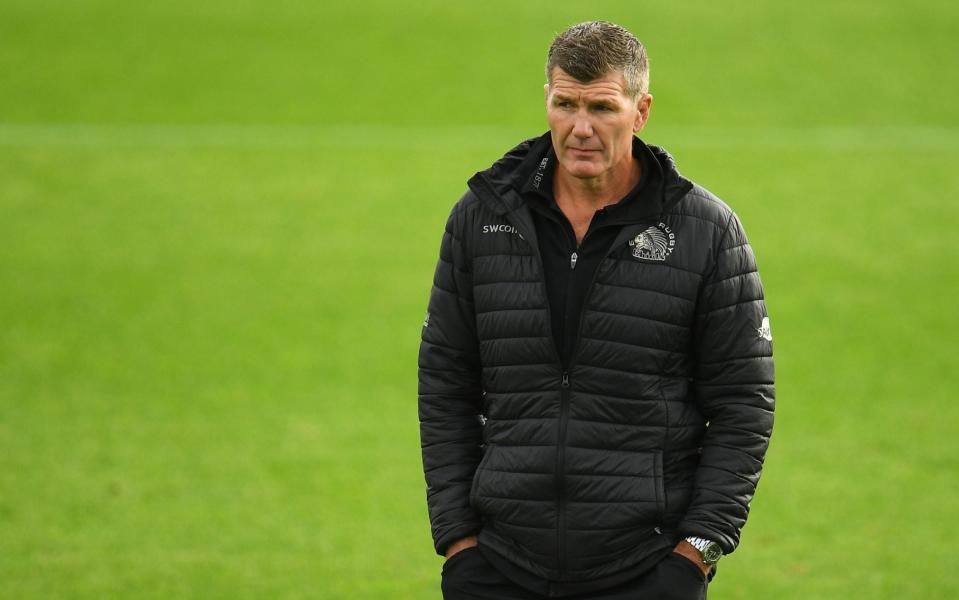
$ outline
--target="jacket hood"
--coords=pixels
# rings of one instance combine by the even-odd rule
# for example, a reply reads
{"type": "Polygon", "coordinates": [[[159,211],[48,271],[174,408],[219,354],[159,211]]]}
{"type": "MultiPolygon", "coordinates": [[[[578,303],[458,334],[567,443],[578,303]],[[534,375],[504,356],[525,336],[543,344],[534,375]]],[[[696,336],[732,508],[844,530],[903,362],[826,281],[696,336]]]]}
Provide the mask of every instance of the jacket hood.
{"type": "MultiPolygon", "coordinates": [[[[477,173],[469,179],[468,186],[491,210],[500,215],[515,211],[525,205],[526,201],[515,187],[515,174],[529,161],[538,161],[552,140],[548,131],[542,135],[524,140],[510,150],[488,168],[477,173]]],[[[678,202],[693,187],[693,183],[680,174],[671,155],[663,148],[656,145],[646,144],[662,170],[664,177],[661,196],[656,198],[657,202],[634,208],[637,218],[660,214],[678,202]]]]}

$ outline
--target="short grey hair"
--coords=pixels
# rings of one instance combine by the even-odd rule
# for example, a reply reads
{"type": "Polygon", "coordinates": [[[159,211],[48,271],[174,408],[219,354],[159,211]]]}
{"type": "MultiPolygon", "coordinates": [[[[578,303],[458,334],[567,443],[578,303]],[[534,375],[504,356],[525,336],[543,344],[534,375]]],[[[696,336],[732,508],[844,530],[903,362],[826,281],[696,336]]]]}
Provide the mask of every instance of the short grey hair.
{"type": "Polygon", "coordinates": [[[622,72],[626,83],[626,92],[632,99],[648,93],[649,81],[649,66],[645,46],[630,32],[621,26],[605,21],[588,21],[571,26],[555,37],[549,49],[546,67],[547,80],[551,86],[553,69],[558,67],[581,82],[589,82],[615,71],[622,72]]]}

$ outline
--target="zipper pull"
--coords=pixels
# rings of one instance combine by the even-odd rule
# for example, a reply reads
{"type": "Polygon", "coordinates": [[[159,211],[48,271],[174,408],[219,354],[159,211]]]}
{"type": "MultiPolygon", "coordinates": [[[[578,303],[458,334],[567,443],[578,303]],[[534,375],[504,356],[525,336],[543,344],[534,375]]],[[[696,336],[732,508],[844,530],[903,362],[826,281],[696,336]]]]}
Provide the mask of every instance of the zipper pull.
{"type": "Polygon", "coordinates": [[[569,379],[568,372],[564,371],[562,375],[562,386],[565,387],[569,387],[569,379]]]}
{"type": "Polygon", "coordinates": [[[576,252],[572,252],[570,259],[571,270],[575,269],[576,263],[578,259],[578,256],[576,252]]]}

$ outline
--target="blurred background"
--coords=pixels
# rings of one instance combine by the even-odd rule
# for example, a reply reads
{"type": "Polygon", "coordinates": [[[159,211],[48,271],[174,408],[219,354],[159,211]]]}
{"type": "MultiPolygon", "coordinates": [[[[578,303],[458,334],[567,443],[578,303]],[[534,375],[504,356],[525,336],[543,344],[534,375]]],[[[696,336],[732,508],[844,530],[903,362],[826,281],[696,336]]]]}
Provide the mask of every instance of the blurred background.
{"type": "Polygon", "coordinates": [[[0,0],[0,598],[234,598],[438,599],[441,559],[432,553],[418,443],[415,354],[443,226],[467,179],[522,139],[543,133],[543,62],[552,36],[572,23],[601,17],[625,25],[646,43],[650,54],[653,111],[644,139],[668,148],[683,172],[733,205],[746,226],[762,271],[776,344],[779,409],[771,449],[740,549],[724,560],[709,598],[957,598],[959,442],[955,311],[959,174],[959,8],[946,1],[674,2],[347,2],[180,0],[161,2],[0,0]]]}

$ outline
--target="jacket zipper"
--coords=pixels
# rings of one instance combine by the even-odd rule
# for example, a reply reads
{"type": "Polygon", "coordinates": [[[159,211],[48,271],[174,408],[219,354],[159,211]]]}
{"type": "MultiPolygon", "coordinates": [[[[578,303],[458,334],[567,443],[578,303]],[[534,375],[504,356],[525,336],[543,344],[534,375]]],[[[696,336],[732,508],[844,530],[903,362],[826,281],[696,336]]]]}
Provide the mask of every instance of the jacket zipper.
{"type": "Polygon", "coordinates": [[[567,558],[566,553],[566,519],[567,515],[566,504],[566,490],[564,473],[565,467],[565,440],[567,432],[570,394],[569,372],[564,370],[562,374],[561,385],[561,394],[560,415],[557,450],[557,466],[555,478],[558,502],[557,525],[557,548],[558,570],[562,571],[566,569],[567,558]]]}
{"type": "MultiPolygon", "coordinates": [[[[564,369],[562,373],[561,384],[561,393],[555,481],[558,505],[557,518],[557,547],[558,571],[565,571],[567,564],[567,542],[566,538],[567,504],[565,477],[565,454],[571,396],[569,374],[572,369],[572,361],[579,334],[578,329],[573,346],[567,349],[567,356],[570,364],[563,365],[564,369]]],[[[573,286],[573,274],[579,257],[579,253],[589,234],[587,233],[577,245],[575,236],[570,240],[574,244],[574,248],[570,255],[570,270],[567,283],[567,298],[570,294],[573,286]]],[[[567,322],[564,332],[568,331],[568,318],[569,305],[567,302],[564,318],[567,322]]],[[[594,271],[587,293],[587,299],[590,294],[596,275],[594,271]]],[[[582,314],[582,309],[578,326],[581,326],[582,314]]]]}

